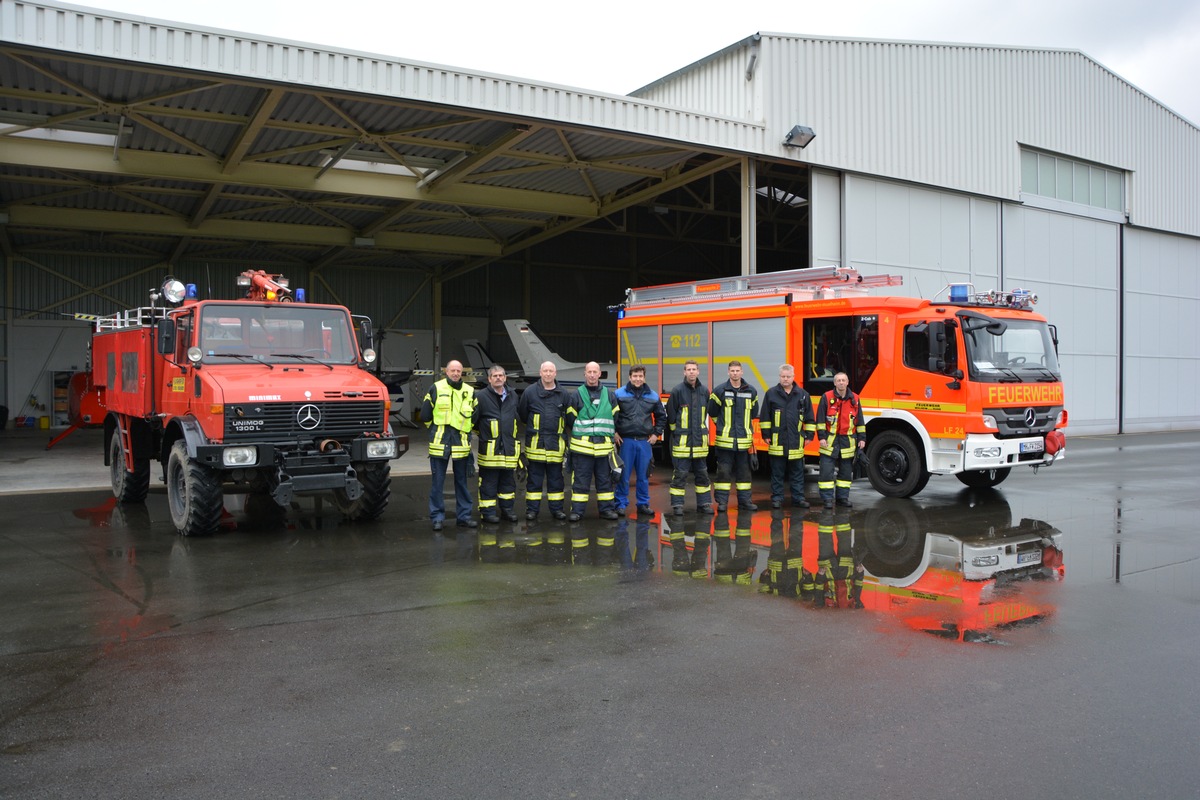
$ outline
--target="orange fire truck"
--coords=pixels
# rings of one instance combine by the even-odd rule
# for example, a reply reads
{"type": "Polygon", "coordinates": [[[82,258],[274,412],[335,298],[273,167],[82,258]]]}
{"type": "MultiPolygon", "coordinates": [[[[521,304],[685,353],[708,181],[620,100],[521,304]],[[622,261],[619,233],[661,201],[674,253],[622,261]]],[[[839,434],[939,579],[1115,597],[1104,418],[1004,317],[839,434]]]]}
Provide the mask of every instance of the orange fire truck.
{"type": "MultiPolygon", "coordinates": [[[[992,487],[1004,480],[1014,466],[1046,467],[1065,454],[1066,413],[1054,326],[1031,310],[1037,296],[1025,291],[974,293],[969,284],[951,284],[946,300],[869,295],[869,288],[901,285],[897,275],[862,276],[853,268],[821,267],[632,289],[619,309],[618,348],[621,373],[634,363],[645,365],[648,384],[667,391],[681,379],[683,362],[694,358],[708,387],[724,380],[724,364],[733,359],[741,360],[745,377],[763,393],[777,382],[777,367],[789,362],[815,403],[832,388],[834,374],[845,371],[861,399],[867,426],[867,474],[875,489],[886,496],[907,497],[921,492],[932,475],[954,475],[969,487],[992,487]]],[[[817,459],[816,439],[807,446],[808,459],[817,459]]]]}
{"type": "Polygon", "coordinates": [[[346,307],[303,303],[303,290],[292,291],[284,277],[250,269],[237,278],[246,296],[237,300],[197,300],[195,287],[170,278],[149,297],[152,305],[98,318],[91,343],[92,383],[104,397],[105,462],[111,469],[113,495],[122,503],[142,502],[148,493],[151,460],[161,463],[173,523],[184,536],[214,533],[220,521],[225,490],[269,498],[285,509],[296,495],[331,492],[337,506],[352,519],[373,519],[385,511],[390,495],[390,461],[408,450],[408,438],[391,435],[388,389],[364,367],[375,359],[370,320],[351,316],[346,307]]]}

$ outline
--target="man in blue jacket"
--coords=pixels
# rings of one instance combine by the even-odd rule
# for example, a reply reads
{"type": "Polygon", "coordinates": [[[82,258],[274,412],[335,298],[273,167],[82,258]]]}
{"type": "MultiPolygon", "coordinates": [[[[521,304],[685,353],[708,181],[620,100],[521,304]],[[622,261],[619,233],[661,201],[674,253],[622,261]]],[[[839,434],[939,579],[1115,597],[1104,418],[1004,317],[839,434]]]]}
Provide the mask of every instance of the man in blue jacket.
{"type": "Polygon", "coordinates": [[[638,513],[648,515],[654,513],[650,506],[648,472],[652,455],[652,446],[660,440],[664,430],[666,413],[658,393],[645,384],[645,366],[635,365],[630,368],[628,384],[616,391],[619,409],[615,422],[616,430],[615,439],[625,471],[618,477],[615,489],[615,501],[618,513],[624,515],[628,504],[629,473],[636,477],[636,500],[638,513]]]}

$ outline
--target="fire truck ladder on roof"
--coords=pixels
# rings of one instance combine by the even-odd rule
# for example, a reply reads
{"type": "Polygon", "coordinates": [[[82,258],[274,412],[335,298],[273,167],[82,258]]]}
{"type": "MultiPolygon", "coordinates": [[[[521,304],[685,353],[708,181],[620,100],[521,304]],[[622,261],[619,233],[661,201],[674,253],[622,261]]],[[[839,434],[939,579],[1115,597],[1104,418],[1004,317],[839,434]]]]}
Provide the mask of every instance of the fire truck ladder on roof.
{"type": "Polygon", "coordinates": [[[826,266],[656,286],[626,290],[626,308],[643,304],[665,304],[718,298],[733,295],[743,296],[747,293],[764,294],[785,294],[791,292],[815,293],[825,289],[855,292],[878,286],[897,286],[902,284],[902,276],[881,274],[864,277],[853,267],[826,266]]]}

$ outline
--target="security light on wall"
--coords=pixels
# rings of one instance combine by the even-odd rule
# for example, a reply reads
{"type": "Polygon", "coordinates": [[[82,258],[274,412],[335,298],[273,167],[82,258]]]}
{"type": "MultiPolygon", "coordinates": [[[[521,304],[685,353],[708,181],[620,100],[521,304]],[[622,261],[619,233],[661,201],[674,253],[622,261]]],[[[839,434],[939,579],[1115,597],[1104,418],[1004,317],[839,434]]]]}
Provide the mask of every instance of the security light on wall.
{"type": "Polygon", "coordinates": [[[815,132],[809,127],[801,125],[795,125],[785,136],[783,142],[783,146],[803,148],[807,146],[815,137],[815,132]]]}

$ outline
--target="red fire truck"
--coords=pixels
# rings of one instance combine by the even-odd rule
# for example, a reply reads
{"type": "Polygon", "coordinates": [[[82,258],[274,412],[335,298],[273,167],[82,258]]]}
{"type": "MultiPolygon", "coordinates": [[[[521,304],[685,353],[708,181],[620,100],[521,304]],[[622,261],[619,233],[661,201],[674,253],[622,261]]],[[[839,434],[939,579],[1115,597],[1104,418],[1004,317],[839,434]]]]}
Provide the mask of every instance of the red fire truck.
{"type": "Polygon", "coordinates": [[[285,509],[296,495],[331,492],[336,505],[352,519],[376,519],[386,508],[390,495],[390,461],[408,450],[408,438],[393,436],[389,422],[389,397],[386,387],[364,368],[375,359],[370,320],[353,316],[342,306],[303,303],[303,289],[293,293],[284,277],[250,269],[237,278],[246,295],[238,300],[197,300],[195,288],[170,278],[150,296],[152,305],[98,318],[91,343],[92,382],[104,398],[105,462],[111,469],[113,495],[122,503],[142,502],[148,493],[151,460],[162,466],[172,520],[182,535],[214,533],[221,518],[224,491],[249,493],[285,509]]]}
{"type": "MultiPolygon", "coordinates": [[[[897,275],[862,276],[852,268],[822,267],[633,289],[619,308],[618,347],[621,374],[635,363],[646,366],[647,383],[666,392],[682,378],[682,366],[689,358],[699,362],[702,380],[710,387],[723,381],[725,363],[740,359],[745,377],[763,393],[777,382],[777,367],[788,362],[815,403],[832,388],[834,374],[845,371],[861,399],[867,425],[869,478],[875,489],[886,496],[907,497],[921,492],[932,475],[953,475],[970,487],[992,487],[1004,480],[1015,466],[1045,467],[1064,455],[1066,415],[1055,327],[1031,310],[1037,296],[1025,291],[976,293],[968,284],[951,285],[945,300],[869,295],[869,288],[901,285],[897,275]]],[[[806,447],[809,459],[817,459],[816,439],[806,447]]]]}

